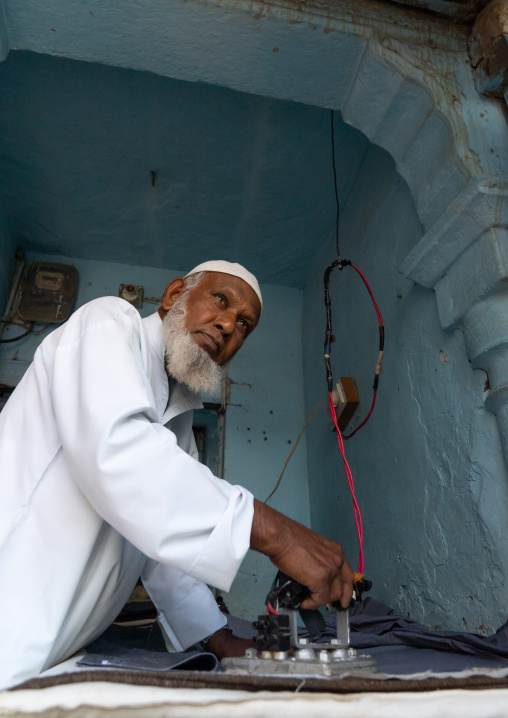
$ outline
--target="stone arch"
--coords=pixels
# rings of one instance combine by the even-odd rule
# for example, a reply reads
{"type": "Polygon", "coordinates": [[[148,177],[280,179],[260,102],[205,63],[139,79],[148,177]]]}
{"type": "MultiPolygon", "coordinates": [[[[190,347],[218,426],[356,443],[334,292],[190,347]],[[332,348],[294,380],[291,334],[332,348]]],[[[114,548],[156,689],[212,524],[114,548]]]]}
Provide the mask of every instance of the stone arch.
{"type": "MultiPolygon", "coordinates": [[[[382,147],[392,156],[397,170],[408,184],[425,232],[420,241],[401,263],[400,270],[407,278],[435,291],[441,324],[445,330],[463,326],[468,356],[475,369],[483,369],[489,378],[485,401],[486,408],[496,415],[506,463],[508,464],[508,343],[506,335],[506,317],[508,313],[508,179],[491,160],[486,142],[476,153],[472,147],[476,130],[466,102],[456,100],[459,94],[480,108],[486,101],[476,94],[470,76],[465,87],[456,83],[428,82],[417,63],[399,59],[394,65],[378,43],[369,41],[353,76],[350,88],[339,108],[345,121],[364,133],[371,142],[382,147]],[[447,105],[447,97],[460,104],[459,108],[447,105]]],[[[501,118],[504,111],[500,102],[494,102],[494,112],[501,118]]],[[[486,137],[496,146],[497,136],[489,132],[486,137]]]]}

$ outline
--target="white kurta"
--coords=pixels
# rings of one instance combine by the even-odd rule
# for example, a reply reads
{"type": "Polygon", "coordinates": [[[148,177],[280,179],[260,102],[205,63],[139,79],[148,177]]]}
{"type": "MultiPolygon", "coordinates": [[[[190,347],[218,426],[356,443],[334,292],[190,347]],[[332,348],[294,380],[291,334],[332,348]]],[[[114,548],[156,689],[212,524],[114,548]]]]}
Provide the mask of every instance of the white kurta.
{"type": "Polygon", "coordinates": [[[201,407],[200,399],[180,384],[173,385],[168,403],[169,387],[164,368],[160,318],[157,313],[143,320],[132,306],[118,298],[102,298],[85,305],[40,344],[32,364],[0,415],[0,613],[3,622],[0,637],[0,687],[15,684],[63,660],[102,632],[112,622],[127,599],[140,573],[160,613],[160,620],[176,647],[182,650],[226,623],[204,582],[228,590],[249,545],[254,499],[248,491],[217,478],[197,460],[192,430],[192,409],[201,407]]]}

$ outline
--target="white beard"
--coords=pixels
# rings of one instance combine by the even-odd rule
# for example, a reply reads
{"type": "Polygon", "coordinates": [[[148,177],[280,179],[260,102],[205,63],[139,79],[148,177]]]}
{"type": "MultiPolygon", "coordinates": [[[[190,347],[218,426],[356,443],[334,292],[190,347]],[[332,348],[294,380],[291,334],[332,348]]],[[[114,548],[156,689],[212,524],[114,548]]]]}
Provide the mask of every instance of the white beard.
{"type": "Polygon", "coordinates": [[[202,391],[208,394],[214,394],[219,391],[224,374],[222,369],[208,354],[205,350],[198,346],[185,326],[186,306],[187,297],[185,292],[175,303],[165,316],[162,322],[162,331],[165,348],[165,366],[168,374],[194,391],[198,392],[202,391]]]}

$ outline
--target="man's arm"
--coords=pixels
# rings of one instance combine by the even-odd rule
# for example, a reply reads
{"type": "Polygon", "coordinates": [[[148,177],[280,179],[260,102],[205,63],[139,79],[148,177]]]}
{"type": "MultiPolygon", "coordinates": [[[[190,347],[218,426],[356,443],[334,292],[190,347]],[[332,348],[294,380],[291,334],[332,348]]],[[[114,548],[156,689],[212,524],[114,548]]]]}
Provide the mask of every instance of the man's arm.
{"type": "Polygon", "coordinates": [[[325,538],[255,499],[254,504],[254,516],[251,531],[250,547],[266,555],[276,567],[295,580],[309,588],[311,595],[302,602],[302,608],[312,609],[339,599],[344,609],[349,605],[353,592],[353,571],[345,558],[340,544],[325,538]]]}
{"type": "Polygon", "coordinates": [[[89,303],[73,314],[69,321],[47,338],[38,351],[42,356],[40,367],[50,378],[53,409],[63,452],[70,474],[97,514],[148,557],[176,568],[203,582],[228,590],[248,548],[253,511],[253,497],[248,491],[216,478],[210,471],[180,448],[173,433],[158,423],[158,415],[149,378],[148,348],[140,317],[136,310],[120,299],[106,298],[89,303]]]}
{"type": "MultiPolygon", "coordinates": [[[[254,499],[254,515],[251,532],[250,547],[268,556],[276,567],[311,590],[311,596],[302,602],[302,607],[312,609],[339,599],[345,609],[351,601],[353,590],[353,571],[345,559],[341,545],[325,538],[260,502],[254,499]]],[[[243,656],[247,647],[256,647],[254,642],[239,638],[221,628],[209,639],[208,648],[220,659],[227,656],[243,656]]]]}
{"type": "Polygon", "coordinates": [[[221,612],[213,595],[207,585],[171,566],[147,559],[141,575],[142,582],[158,611],[158,622],[163,632],[170,640],[174,648],[179,651],[184,650],[223,628],[226,623],[226,617],[221,612]]]}

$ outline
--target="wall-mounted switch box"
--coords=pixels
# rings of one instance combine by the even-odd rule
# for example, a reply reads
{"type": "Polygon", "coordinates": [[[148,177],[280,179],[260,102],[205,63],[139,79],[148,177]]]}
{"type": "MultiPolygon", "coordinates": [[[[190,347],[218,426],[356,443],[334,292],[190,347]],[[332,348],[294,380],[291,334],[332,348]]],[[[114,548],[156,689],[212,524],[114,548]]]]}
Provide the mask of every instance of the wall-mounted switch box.
{"type": "MultiPolygon", "coordinates": [[[[341,377],[332,391],[332,396],[336,412],[338,425],[341,432],[345,430],[357,409],[360,401],[357,389],[353,377],[341,377]]],[[[331,416],[330,419],[333,428],[335,428],[331,416]]]]}
{"type": "Polygon", "coordinates": [[[77,290],[78,274],[76,268],[70,265],[42,262],[37,261],[26,265],[18,287],[14,303],[15,315],[23,321],[50,323],[59,323],[67,320],[71,312],[77,290]]]}

